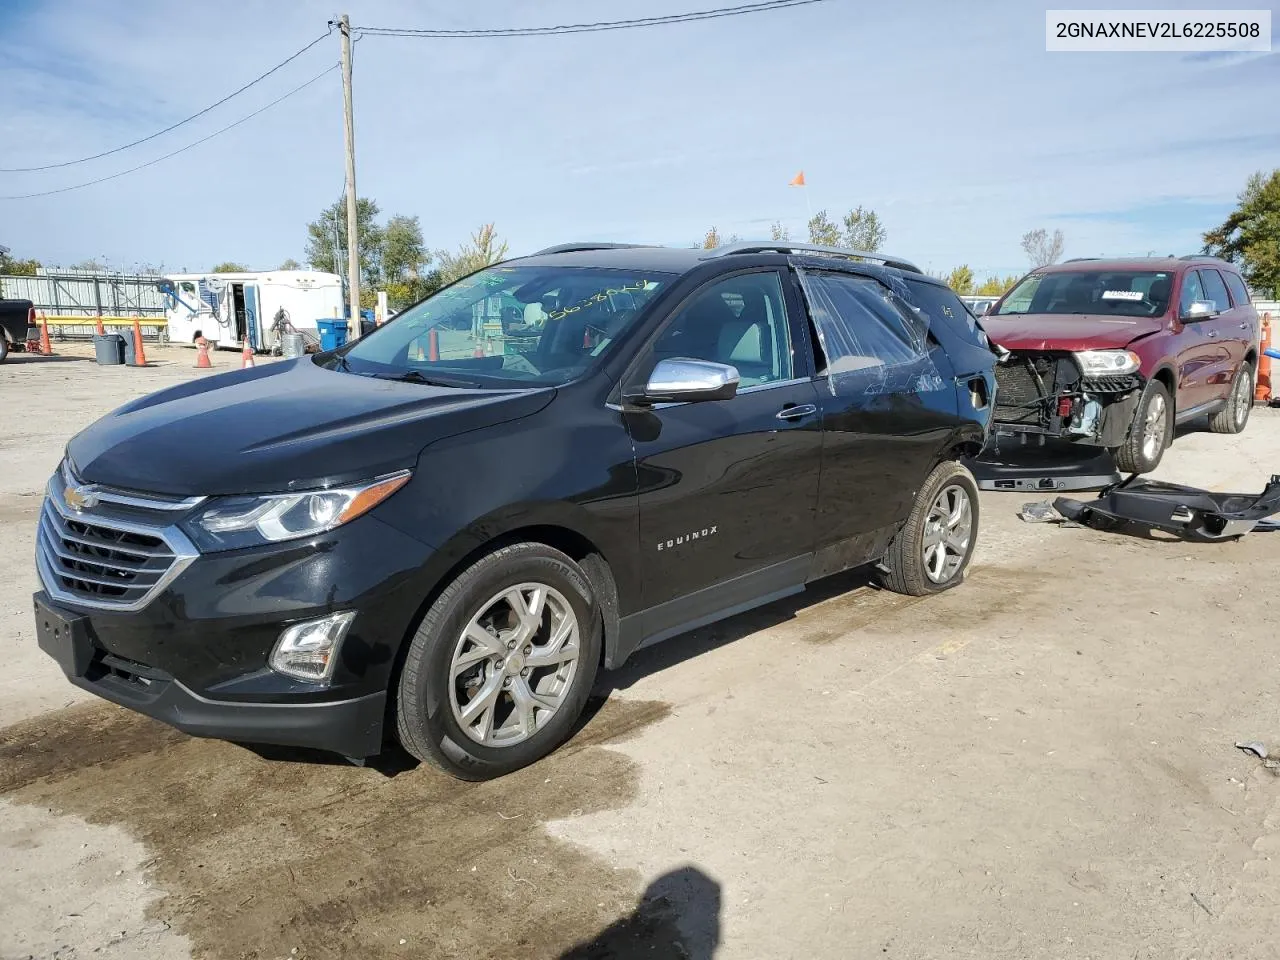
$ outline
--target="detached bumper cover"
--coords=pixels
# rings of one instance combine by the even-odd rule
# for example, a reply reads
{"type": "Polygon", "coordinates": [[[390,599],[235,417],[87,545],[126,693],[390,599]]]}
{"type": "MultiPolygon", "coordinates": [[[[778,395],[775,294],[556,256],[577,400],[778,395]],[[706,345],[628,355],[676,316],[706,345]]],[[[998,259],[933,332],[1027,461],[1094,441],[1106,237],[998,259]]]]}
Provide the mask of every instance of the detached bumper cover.
{"type": "Polygon", "coordinates": [[[193,736],[327,750],[352,758],[364,758],[381,753],[386,702],[385,690],[350,699],[274,702],[212,699],[199,695],[163,671],[110,654],[93,641],[87,619],[54,606],[43,590],[34,596],[39,647],[55,659],[73,684],[97,696],[170,725],[193,736]]]}
{"type": "Polygon", "coordinates": [[[1118,484],[1104,489],[1094,501],[1084,502],[1060,497],[1055,500],[1055,507],[1065,518],[1099,529],[1110,529],[1125,523],[1163,530],[1193,541],[1219,541],[1238,537],[1260,527],[1269,530],[1280,529],[1280,524],[1266,519],[1280,512],[1280,475],[1275,475],[1260,494],[1213,493],[1195,488],[1154,481],[1142,481],[1136,474],[1118,484]]]}

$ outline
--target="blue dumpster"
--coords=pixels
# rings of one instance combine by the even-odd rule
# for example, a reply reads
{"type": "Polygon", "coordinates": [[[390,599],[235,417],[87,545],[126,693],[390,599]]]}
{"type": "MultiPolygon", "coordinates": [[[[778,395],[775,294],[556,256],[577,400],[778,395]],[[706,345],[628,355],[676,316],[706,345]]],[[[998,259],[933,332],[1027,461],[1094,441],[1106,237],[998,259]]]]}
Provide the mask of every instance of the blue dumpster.
{"type": "Polygon", "coordinates": [[[319,333],[321,350],[327,352],[341,347],[347,342],[349,331],[348,323],[344,320],[316,320],[317,328],[319,333]]]}

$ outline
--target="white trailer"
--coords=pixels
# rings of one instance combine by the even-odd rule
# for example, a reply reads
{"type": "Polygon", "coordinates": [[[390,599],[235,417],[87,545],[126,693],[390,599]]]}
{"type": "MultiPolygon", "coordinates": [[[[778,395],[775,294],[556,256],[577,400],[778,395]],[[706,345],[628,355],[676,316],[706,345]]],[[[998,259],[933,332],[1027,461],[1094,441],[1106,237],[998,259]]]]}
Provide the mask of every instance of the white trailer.
{"type": "Polygon", "coordinates": [[[175,343],[191,343],[200,335],[217,347],[240,348],[246,340],[256,351],[271,352],[280,348],[281,319],[310,339],[318,338],[317,320],[345,317],[345,308],[342,281],[336,274],[312,271],[270,271],[272,272],[179,274],[166,276],[162,289],[166,297],[169,339],[175,343]]]}

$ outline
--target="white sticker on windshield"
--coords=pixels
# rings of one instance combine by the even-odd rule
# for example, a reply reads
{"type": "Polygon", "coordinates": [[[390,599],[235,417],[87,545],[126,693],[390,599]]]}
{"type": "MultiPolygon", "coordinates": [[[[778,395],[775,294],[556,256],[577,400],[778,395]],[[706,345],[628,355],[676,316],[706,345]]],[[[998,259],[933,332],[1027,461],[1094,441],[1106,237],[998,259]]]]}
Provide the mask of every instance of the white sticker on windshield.
{"type": "Polygon", "coordinates": [[[1141,301],[1145,297],[1141,291],[1119,290],[1107,290],[1102,293],[1102,299],[1107,300],[1141,301]]]}

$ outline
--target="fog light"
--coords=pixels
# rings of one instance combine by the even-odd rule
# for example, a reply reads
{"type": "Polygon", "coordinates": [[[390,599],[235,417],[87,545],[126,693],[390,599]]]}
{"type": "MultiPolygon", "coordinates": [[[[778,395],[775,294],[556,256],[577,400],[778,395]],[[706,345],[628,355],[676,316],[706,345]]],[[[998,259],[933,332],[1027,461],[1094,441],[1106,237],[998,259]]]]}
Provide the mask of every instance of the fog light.
{"type": "Polygon", "coordinates": [[[282,631],[269,660],[269,666],[278,673],[308,682],[327,683],[331,679],[339,646],[357,611],[344,611],[322,618],[295,624],[282,631]]]}

